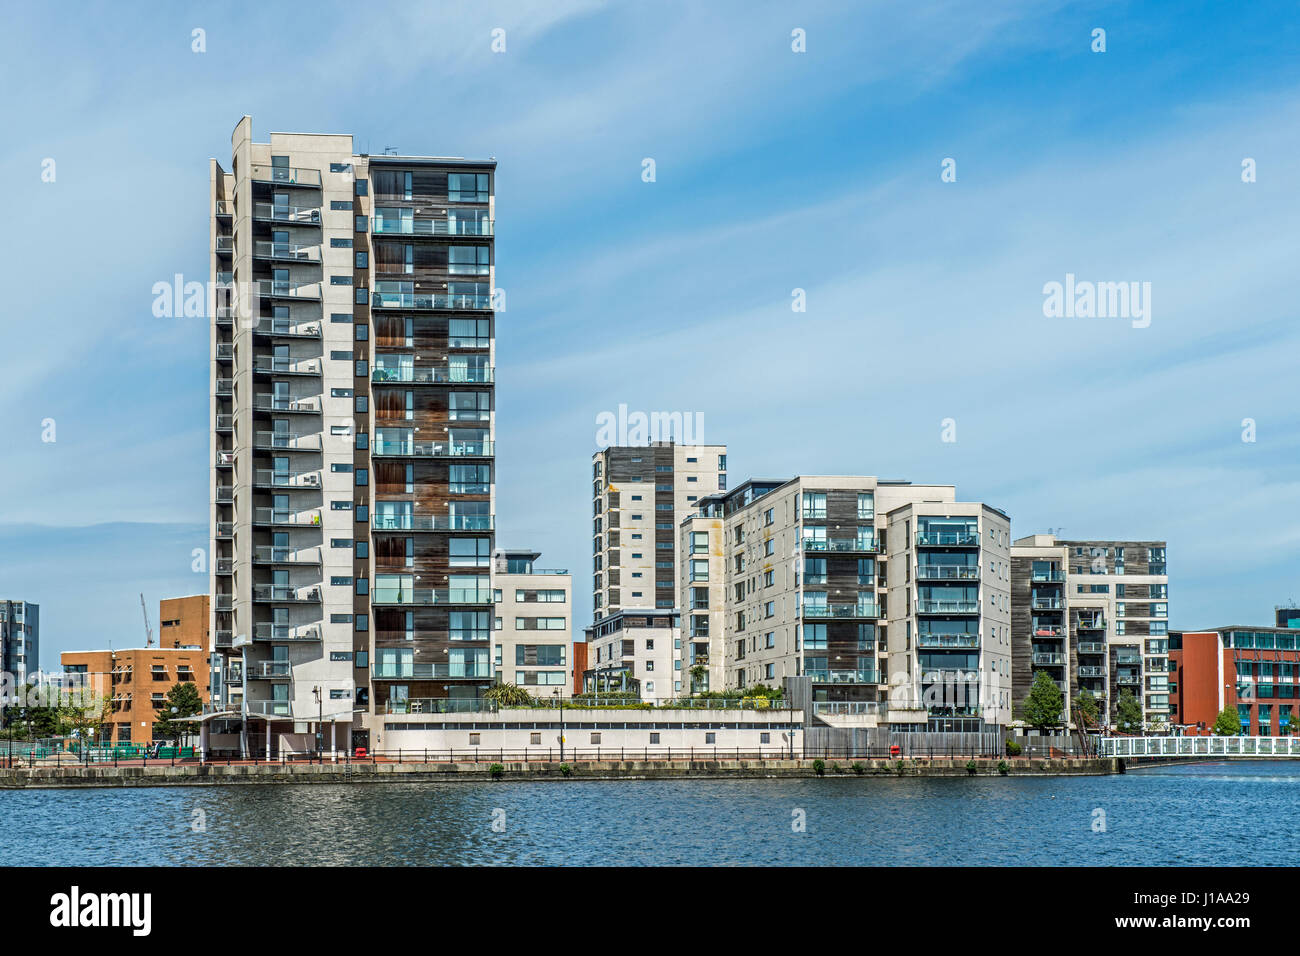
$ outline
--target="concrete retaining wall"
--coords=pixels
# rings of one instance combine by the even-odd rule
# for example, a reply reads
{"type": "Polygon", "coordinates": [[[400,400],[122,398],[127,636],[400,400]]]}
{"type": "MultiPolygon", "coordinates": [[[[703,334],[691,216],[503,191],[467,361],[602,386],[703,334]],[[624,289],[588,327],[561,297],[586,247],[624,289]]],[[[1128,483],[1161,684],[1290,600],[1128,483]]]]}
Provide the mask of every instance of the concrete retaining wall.
{"type": "MultiPolygon", "coordinates": [[[[457,781],[491,781],[491,762],[472,763],[280,764],[250,765],[188,765],[145,767],[73,767],[0,770],[0,789],[89,787],[188,786],[235,784],[283,784],[457,781]]],[[[573,764],[571,775],[565,778],[558,762],[504,762],[501,779],[514,780],[724,778],[817,777],[813,760],[712,760],[586,761],[573,764]]],[[[889,776],[931,777],[969,775],[965,758],[904,759],[901,771],[896,760],[839,761],[840,772],[834,772],[835,761],[825,761],[824,777],[889,776]],[[861,775],[852,770],[853,762],[861,765],[861,775]]],[[[1102,775],[1122,772],[1115,758],[1073,759],[1033,759],[1007,760],[1010,775],[1102,775]]],[[[998,760],[976,760],[978,775],[998,775],[998,760]]]]}

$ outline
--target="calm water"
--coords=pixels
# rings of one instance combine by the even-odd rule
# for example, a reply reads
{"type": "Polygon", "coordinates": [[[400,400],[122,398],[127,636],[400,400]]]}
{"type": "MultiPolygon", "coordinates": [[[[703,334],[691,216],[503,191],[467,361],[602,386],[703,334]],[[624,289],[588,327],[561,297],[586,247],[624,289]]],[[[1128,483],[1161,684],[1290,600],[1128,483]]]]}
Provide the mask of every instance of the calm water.
{"type": "Polygon", "coordinates": [[[584,864],[1171,865],[1293,865],[1296,855],[1295,821],[1300,810],[1300,761],[1238,762],[1144,769],[1121,776],[1089,778],[961,778],[928,780],[857,777],[799,780],[260,786],[0,792],[0,862],[26,865],[235,864],[332,865],[449,864],[578,865],[584,864]],[[792,810],[806,812],[806,832],[792,832],[792,810]],[[1106,833],[1093,832],[1094,810],[1105,812],[1106,833]],[[493,832],[493,811],[504,810],[504,832],[493,832]],[[197,809],[203,812],[205,832],[192,831],[197,809]]]}

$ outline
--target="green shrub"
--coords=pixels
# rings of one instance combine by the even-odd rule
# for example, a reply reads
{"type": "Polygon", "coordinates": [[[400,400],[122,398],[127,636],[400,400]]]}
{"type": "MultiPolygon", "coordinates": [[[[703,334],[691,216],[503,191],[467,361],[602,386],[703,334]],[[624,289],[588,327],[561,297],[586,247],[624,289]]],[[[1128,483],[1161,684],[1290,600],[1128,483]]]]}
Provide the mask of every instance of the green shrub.
{"type": "Polygon", "coordinates": [[[854,773],[858,775],[862,775],[865,771],[865,765],[860,762],[856,762],[852,764],[852,769],[854,773]]]}
{"type": "Polygon", "coordinates": [[[813,762],[812,767],[815,773],[820,776],[824,775],[825,767],[824,761],[820,759],[815,759],[813,762]]]}
{"type": "Polygon", "coordinates": [[[896,773],[900,776],[904,774],[904,769],[905,765],[903,760],[898,760],[895,765],[896,773]]]}
{"type": "Polygon", "coordinates": [[[836,761],[831,767],[832,772],[838,774],[843,772],[841,766],[836,761]]]}
{"type": "Polygon", "coordinates": [[[976,760],[972,759],[967,762],[966,767],[968,774],[974,775],[977,771],[977,765],[976,760]]]}
{"type": "Polygon", "coordinates": [[[564,777],[569,777],[573,773],[573,769],[569,763],[561,763],[558,769],[564,777]]]}
{"type": "Polygon", "coordinates": [[[501,763],[492,763],[488,769],[490,774],[494,779],[498,779],[502,777],[505,769],[501,763]]]}
{"type": "Polygon", "coordinates": [[[1003,760],[998,762],[997,768],[1000,775],[1007,775],[1009,772],[1009,766],[1005,760],[1003,760]]]}
{"type": "Polygon", "coordinates": [[[1012,757],[1019,756],[1022,752],[1022,748],[1019,743],[1012,739],[1008,738],[1006,742],[1006,755],[1012,757]]]}

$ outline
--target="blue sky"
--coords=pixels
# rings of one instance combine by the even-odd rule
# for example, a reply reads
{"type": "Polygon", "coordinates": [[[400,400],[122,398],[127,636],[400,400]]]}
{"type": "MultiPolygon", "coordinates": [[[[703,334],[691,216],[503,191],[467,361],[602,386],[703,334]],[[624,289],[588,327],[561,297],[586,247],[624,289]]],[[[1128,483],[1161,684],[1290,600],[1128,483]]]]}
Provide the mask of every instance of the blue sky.
{"type": "Polygon", "coordinates": [[[0,488],[0,594],[42,604],[42,663],[56,665],[59,650],[143,641],[138,601],[207,589],[190,556],[207,543],[207,334],[203,319],[153,319],[151,285],[176,273],[207,278],[207,158],[228,159],[231,128],[248,113],[259,141],[275,130],[353,133],[360,150],[495,157],[498,161],[498,282],[509,302],[498,323],[499,542],[542,549],[545,564],[574,570],[578,627],[590,618],[589,464],[598,413],[618,408],[703,412],[706,441],[729,443],[731,476],[858,473],[956,484],[959,496],[1007,509],[1017,535],[1058,527],[1066,537],[1167,538],[1173,627],[1269,621],[1273,604],[1300,596],[1300,456],[1296,258],[1300,200],[1300,18],[1293,3],[630,3],[548,0],[535,3],[350,4],[197,6],[124,4],[13,8],[0,41],[7,135],[0,143],[0,167],[10,188],[0,419],[7,459],[0,488]],[[1044,318],[1042,286],[1070,274],[1098,281],[1150,281],[1153,322],[1044,318]],[[807,312],[791,312],[791,289],[807,290],[807,312]],[[492,29],[506,30],[506,53],[490,52],[492,29]],[[792,29],[806,30],[807,53],[791,52],[792,29]],[[1258,182],[1240,181],[1245,157],[1256,160],[1258,182]],[[955,418],[957,442],[940,441],[943,419],[955,418]],[[191,52],[193,28],[206,30],[206,53],[191,52]],[[956,160],[957,181],[940,182],[941,162],[956,160]],[[1242,419],[1256,420],[1257,441],[1242,442],[1242,419]],[[656,182],[641,181],[643,158],[656,160],[656,182]],[[1106,29],[1106,52],[1091,51],[1093,29],[1106,29]],[[43,159],[56,160],[56,181],[41,182],[43,159]],[[41,441],[44,419],[55,419],[56,442],[41,441]]]}

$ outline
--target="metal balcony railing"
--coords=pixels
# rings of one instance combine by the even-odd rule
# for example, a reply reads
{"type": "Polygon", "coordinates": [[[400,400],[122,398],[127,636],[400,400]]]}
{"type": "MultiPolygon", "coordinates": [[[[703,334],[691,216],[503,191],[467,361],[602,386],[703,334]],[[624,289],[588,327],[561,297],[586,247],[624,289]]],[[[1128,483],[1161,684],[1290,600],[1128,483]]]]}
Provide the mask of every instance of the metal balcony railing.
{"type": "Polygon", "coordinates": [[[377,367],[372,370],[372,382],[377,383],[416,384],[486,384],[494,381],[494,369],[490,367],[406,367],[377,367]]]}
{"type": "Polygon", "coordinates": [[[379,456],[408,457],[487,457],[493,455],[493,442],[485,440],[419,441],[395,440],[381,440],[375,439],[372,454],[379,456]]]}
{"type": "Polygon", "coordinates": [[[424,515],[402,514],[372,514],[372,529],[382,531],[491,531],[494,527],[494,517],[490,515],[424,515]]]}

